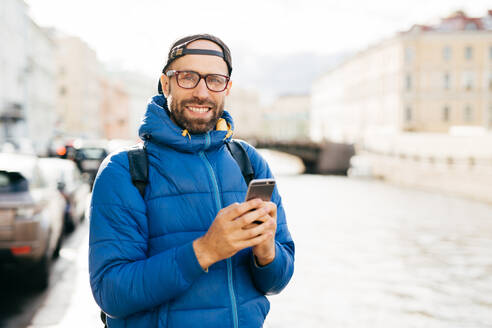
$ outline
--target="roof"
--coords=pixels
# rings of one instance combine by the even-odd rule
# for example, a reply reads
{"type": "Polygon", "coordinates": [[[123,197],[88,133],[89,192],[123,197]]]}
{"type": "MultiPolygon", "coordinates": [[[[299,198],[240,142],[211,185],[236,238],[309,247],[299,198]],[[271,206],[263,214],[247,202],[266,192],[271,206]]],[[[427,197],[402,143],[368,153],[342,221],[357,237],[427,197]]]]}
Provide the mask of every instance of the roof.
{"type": "Polygon", "coordinates": [[[447,17],[441,19],[440,23],[435,25],[420,25],[418,24],[414,25],[408,30],[402,33],[417,32],[424,32],[433,31],[444,32],[467,31],[492,31],[492,10],[488,10],[487,14],[483,17],[468,17],[464,11],[459,10],[453,13],[447,17]]]}

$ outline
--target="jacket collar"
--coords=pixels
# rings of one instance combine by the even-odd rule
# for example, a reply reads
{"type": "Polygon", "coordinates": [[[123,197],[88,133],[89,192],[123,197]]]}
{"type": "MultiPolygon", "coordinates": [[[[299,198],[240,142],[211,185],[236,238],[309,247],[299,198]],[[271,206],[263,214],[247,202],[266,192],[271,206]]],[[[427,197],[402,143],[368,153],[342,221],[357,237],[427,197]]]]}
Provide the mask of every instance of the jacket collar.
{"type": "MultiPolygon", "coordinates": [[[[143,120],[139,129],[139,137],[146,142],[155,143],[173,148],[178,151],[193,153],[209,149],[218,148],[226,142],[229,142],[232,136],[234,127],[232,118],[228,112],[224,110],[222,117],[225,120],[227,128],[218,129],[202,134],[194,134],[190,135],[186,130],[183,130],[170,119],[167,103],[167,99],[161,94],[153,97],[148,105],[143,120]]],[[[221,120],[223,128],[223,120],[221,120]]]]}

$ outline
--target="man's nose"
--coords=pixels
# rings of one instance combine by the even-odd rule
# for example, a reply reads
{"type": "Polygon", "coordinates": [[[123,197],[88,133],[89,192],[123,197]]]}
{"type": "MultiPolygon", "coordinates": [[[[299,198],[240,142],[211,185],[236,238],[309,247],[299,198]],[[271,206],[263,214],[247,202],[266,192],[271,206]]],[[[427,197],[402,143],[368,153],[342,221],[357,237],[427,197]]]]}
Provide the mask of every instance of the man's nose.
{"type": "Polygon", "coordinates": [[[208,98],[209,96],[209,91],[206,85],[205,79],[201,78],[197,86],[193,89],[193,96],[197,98],[208,98]]]}

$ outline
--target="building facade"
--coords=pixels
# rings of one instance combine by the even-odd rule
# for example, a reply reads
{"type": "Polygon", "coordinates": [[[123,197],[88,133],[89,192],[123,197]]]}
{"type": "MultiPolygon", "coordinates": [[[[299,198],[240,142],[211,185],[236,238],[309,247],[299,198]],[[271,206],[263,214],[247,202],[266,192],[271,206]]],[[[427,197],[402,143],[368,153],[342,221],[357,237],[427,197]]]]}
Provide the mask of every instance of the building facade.
{"type": "Polygon", "coordinates": [[[29,19],[27,15],[27,7],[23,0],[6,0],[0,2],[0,41],[2,45],[8,45],[8,47],[2,47],[0,54],[0,140],[4,141],[22,135],[23,130],[25,130],[26,108],[25,102],[27,90],[27,86],[25,82],[27,63],[27,42],[29,23],[29,19]]]}
{"type": "Polygon", "coordinates": [[[54,55],[55,45],[48,32],[34,23],[27,14],[27,6],[23,0],[6,0],[0,2],[0,44],[5,45],[0,53],[0,142],[8,140],[24,145],[29,144],[29,150],[42,154],[46,153],[48,144],[53,134],[55,123],[55,62],[54,55]]]}
{"type": "Polygon", "coordinates": [[[226,97],[225,110],[229,111],[234,119],[235,131],[235,137],[246,139],[256,138],[262,134],[262,126],[261,122],[263,117],[260,104],[260,98],[257,92],[241,88],[233,85],[231,89],[230,95],[226,97]]]}
{"type": "MultiPolygon", "coordinates": [[[[113,84],[117,84],[127,96],[127,112],[126,116],[127,124],[127,131],[120,138],[135,140],[138,140],[138,130],[147,107],[147,105],[153,95],[154,96],[157,92],[157,77],[152,79],[145,75],[137,72],[125,71],[112,71],[107,75],[113,84]]],[[[107,135],[106,138],[110,138],[107,135]]]]}
{"type": "Polygon", "coordinates": [[[103,136],[103,124],[101,117],[102,89],[101,86],[102,67],[95,52],[83,41],[77,37],[69,36],[56,36],[57,82],[57,127],[60,134],[71,136],[93,138],[99,138],[103,136]]]}
{"type": "Polygon", "coordinates": [[[309,139],[309,119],[310,97],[309,95],[283,95],[276,99],[271,106],[267,107],[264,111],[263,129],[265,137],[271,140],[288,141],[300,141],[309,139]]]}
{"type": "Polygon", "coordinates": [[[476,127],[486,129],[492,129],[492,10],[483,18],[470,18],[462,12],[457,12],[444,19],[437,26],[427,26],[417,25],[408,30],[358,53],[314,82],[312,89],[311,125],[311,138],[315,140],[329,139],[333,141],[348,142],[358,142],[363,136],[374,132],[395,133],[410,131],[447,133],[452,128],[458,126],[476,127]]]}
{"type": "Polygon", "coordinates": [[[57,116],[56,109],[56,75],[55,42],[50,36],[48,31],[40,27],[30,19],[30,25],[28,37],[29,48],[28,51],[26,75],[27,88],[26,109],[26,119],[27,135],[32,142],[36,152],[43,155],[47,154],[50,142],[55,133],[57,116]]]}
{"type": "Polygon", "coordinates": [[[102,98],[101,99],[100,118],[102,122],[103,137],[107,139],[128,139],[130,134],[129,125],[129,96],[124,87],[119,82],[114,82],[107,78],[103,78],[100,82],[102,98]]]}

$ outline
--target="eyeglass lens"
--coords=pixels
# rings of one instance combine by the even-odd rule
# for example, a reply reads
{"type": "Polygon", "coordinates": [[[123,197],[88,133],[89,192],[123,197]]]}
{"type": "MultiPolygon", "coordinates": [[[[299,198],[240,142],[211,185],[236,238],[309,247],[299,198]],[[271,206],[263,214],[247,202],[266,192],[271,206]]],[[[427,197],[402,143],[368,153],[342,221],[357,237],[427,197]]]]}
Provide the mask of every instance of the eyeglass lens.
{"type": "MultiPolygon", "coordinates": [[[[183,72],[179,72],[177,75],[177,82],[180,87],[189,89],[194,88],[197,86],[201,78],[200,74],[196,72],[190,71],[183,72]]],[[[211,91],[223,91],[227,84],[227,78],[223,76],[216,74],[209,74],[204,76],[206,85],[211,91]]]]}

